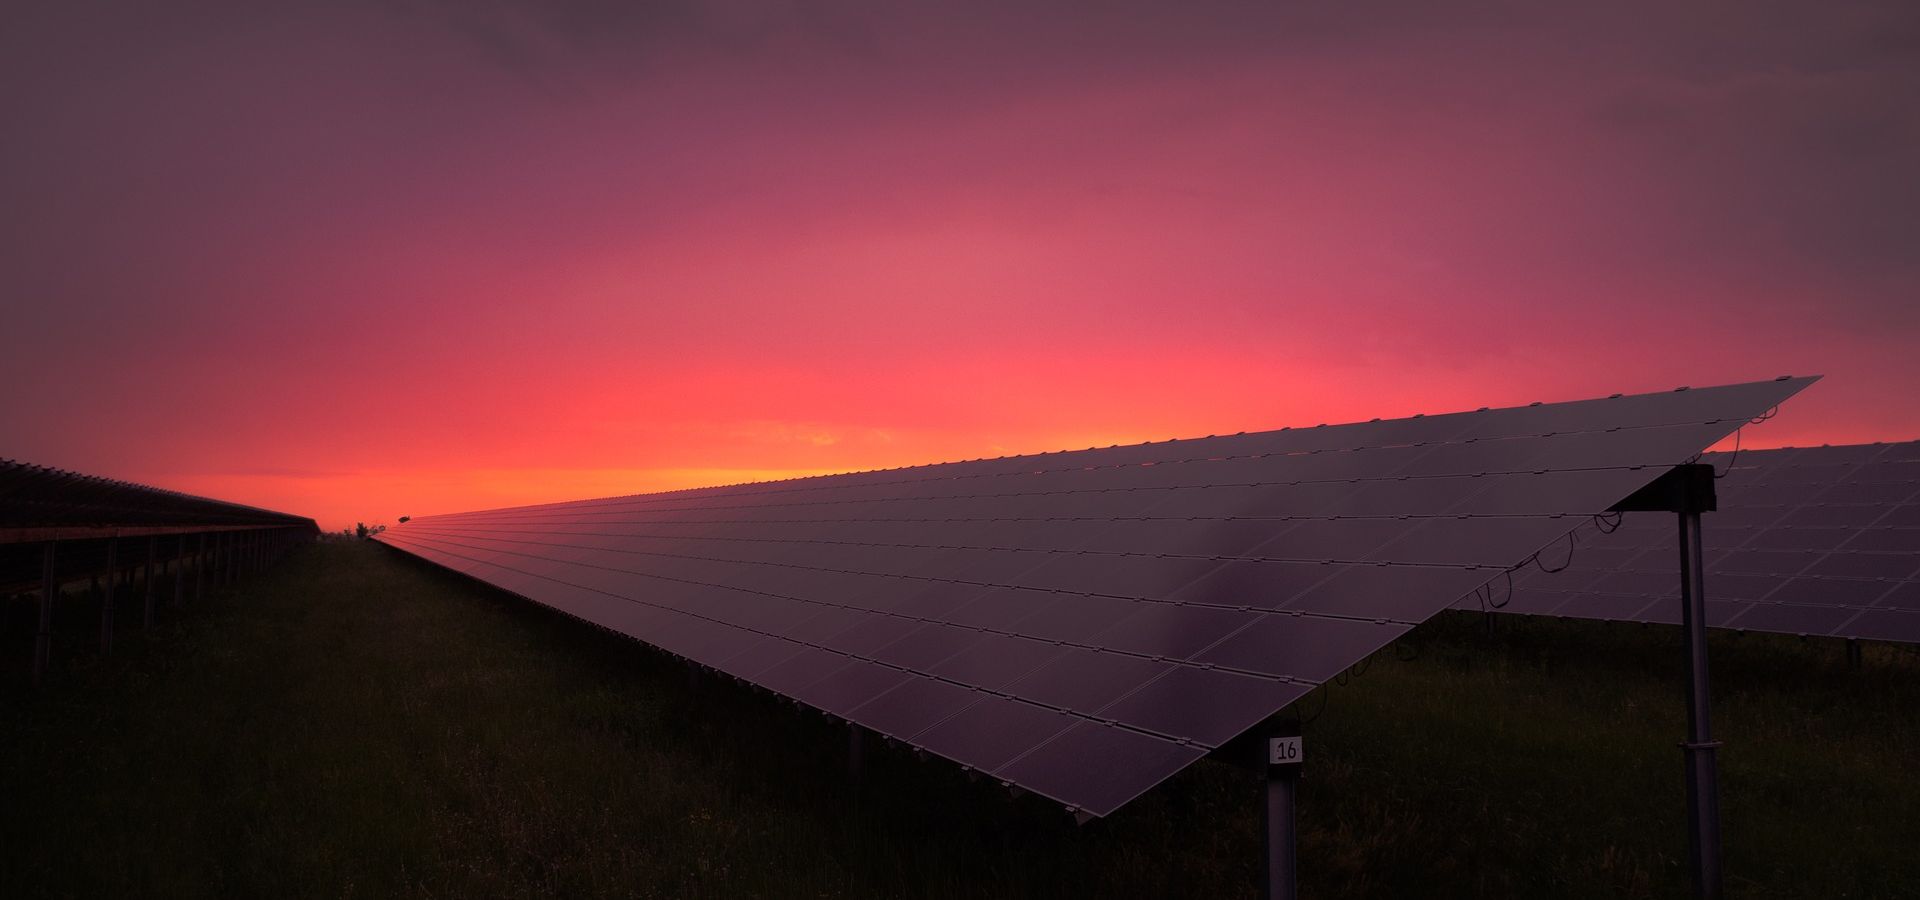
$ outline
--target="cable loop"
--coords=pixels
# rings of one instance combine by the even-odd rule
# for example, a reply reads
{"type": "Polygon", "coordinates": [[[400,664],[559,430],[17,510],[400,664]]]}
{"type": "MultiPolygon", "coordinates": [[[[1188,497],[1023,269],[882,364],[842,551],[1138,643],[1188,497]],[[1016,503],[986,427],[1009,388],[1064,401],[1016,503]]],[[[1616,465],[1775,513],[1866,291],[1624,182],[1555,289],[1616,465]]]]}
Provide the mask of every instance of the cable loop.
{"type": "MultiPolygon", "coordinates": [[[[1530,558],[1531,562],[1543,572],[1549,574],[1554,574],[1563,571],[1571,565],[1575,555],[1575,533],[1571,531],[1566,536],[1568,549],[1565,561],[1557,567],[1549,568],[1540,560],[1540,554],[1537,552],[1530,558]]],[[[1509,570],[1509,580],[1511,580],[1511,574],[1509,570]]]]}
{"type": "MultiPolygon", "coordinates": [[[[1714,478],[1719,479],[1726,477],[1734,469],[1741,451],[1741,442],[1745,426],[1744,425],[1734,433],[1735,445],[1731,453],[1725,470],[1715,473],[1714,478]]],[[[1774,407],[1754,418],[1749,420],[1748,425],[1756,425],[1763,424],[1778,415],[1779,407],[1776,403],[1774,407]]]]}
{"type": "Polygon", "coordinates": [[[1514,592],[1513,569],[1509,569],[1505,571],[1506,591],[1506,596],[1496,603],[1492,602],[1492,588],[1488,586],[1488,597],[1491,608],[1496,610],[1505,608],[1511,601],[1514,592]]]}
{"type": "Polygon", "coordinates": [[[1717,480],[1725,478],[1732,471],[1736,464],[1742,448],[1744,425],[1741,429],[1737,429],[1734,435],[1735,445],[1730,455],[1725,470],[1715,472],[1713,477],[1717,480]]]}

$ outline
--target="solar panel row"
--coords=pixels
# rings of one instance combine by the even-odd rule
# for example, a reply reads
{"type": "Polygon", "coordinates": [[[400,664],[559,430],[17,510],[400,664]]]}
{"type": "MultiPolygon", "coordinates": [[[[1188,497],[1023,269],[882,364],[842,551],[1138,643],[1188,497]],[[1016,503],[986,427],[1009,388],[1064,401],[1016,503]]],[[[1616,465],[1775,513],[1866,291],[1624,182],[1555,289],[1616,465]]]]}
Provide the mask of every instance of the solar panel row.
{"type": "MultiPolygon", "coordinates": [[[[1708,625],[1720,628],[1920,643],[1920,442],[1710,453],[1701,459],[1720,468],[1719,511],[1705,516],[1708,625]]],[[[1558,574],[1532,570],[1517,576],[1512,597],[1502,612],[1641,622],[1678,623],[1675,528],[1668,516],[1630,513],[1611,534],[1583,528],[1571,565],[1558,574]]]]}
{"type": "Polygon", "coordinates": [[[1719,388],[1068,452],[420,518],[380,536],[397,547],[1090,813],[1102,816],[1275,712],[1811,382],[1796,379],[1719,388]]]}
{"type": "Polygon", "coordinates": [[[313,528],[312,519],[179,492],[0,458],[0,543],[35,542],[52,539],[54,531],[79,529],[140,528],[214,529],[263,527],[313,528]]]}

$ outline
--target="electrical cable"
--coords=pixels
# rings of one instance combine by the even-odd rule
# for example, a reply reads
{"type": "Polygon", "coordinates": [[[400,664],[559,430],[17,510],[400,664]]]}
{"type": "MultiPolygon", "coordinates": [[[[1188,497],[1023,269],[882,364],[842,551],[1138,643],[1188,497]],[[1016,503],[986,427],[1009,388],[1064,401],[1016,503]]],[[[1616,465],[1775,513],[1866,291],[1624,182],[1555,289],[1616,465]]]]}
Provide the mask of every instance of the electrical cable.
{"type": "MultiPolygon", "coordinates": [[[[1570,566],[1574,558],[1576,549],[1575,538],[1575,531],[1570,531],[1566,536],[1568,547],[1566,559],[1559,567],[1548,568],[1540,559],[1540,551],[1534,554],[1528,559],[1543,572],[1549,574],[1553,574],[1563,571],[1570,566]]],[[[1509,580],[1511,577],[1511,572],[1509,572],[1509,580]]]]}
{"type": "MultiPolygon", "coordinates": [[[[1734,433],[1735,445],[1730,455],[1725,470],[1716,472],[1714,476],[1717,479],[1725,478],[1734,468],[1741,452],[1741,443],[1745,425],[1734,433]]],[[[1763,424],[1778,415],[1780,406],[1776,405],[1767,411],[1750,420],[1747,424],[1752,425],[1763,424]]]]}

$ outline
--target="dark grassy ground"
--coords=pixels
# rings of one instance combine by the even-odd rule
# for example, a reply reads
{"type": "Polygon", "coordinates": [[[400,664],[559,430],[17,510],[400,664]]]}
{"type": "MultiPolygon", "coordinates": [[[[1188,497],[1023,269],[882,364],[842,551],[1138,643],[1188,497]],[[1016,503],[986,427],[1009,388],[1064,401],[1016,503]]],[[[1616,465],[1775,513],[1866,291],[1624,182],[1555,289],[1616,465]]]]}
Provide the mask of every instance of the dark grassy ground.
{"type": "MultiPolygon", "coordinates": [[[[860,783],[845,778],[843,730],[728,683],[689,683],[683,669],[636,645],[362,543],[305,548],[276,571],[175,615],[145,636],[128,627],[111,661],[84,652],[92,634],[77,616],[48,689],[32,694],[17,671],[0,692],[0,895],[16,896],[438,897],[1249,896],[1257,877],[1256,782],[1241,770],[1205,761],[1107,820],[1077,827],[1053,805],[964,779],[951,766],[873,747],[860,783]]],[[[1686,889],[1678,739],[1683,731],[1677,631],[1511,618],[1490,638],[1476,616],[1457,616],[1416,631],[1410,663],[1384,651],[1362,675],[1307,702],[1309,761],[1303,795],[1303,893],[1313,897],[1674,896],[1686,889]]],[[[1920,662],[1904,647],[1870,646],[1864,670],[1847,670],[1837,643],[1716,635],[1714,653],[1731,894],[1738,897],[1907,897],[1920,888],[1920,662]]],[[[0,649],[21,652],[16,630],[0,649]]]]}

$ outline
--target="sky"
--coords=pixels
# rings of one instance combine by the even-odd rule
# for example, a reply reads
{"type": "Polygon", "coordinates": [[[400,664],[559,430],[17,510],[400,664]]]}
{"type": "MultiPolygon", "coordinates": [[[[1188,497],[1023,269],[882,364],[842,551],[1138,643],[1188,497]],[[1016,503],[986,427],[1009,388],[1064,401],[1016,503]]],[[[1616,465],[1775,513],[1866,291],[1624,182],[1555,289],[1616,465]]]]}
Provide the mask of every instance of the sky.
{"type": "Polygon", "coordinates": [[[269,3],[26,4],[0,30],[1,456],[310,515],[326,528],[465,509],[1810,374],[1829,376],[1742,439],[1755,447],[1920,438],[1920,6],[1907,2],[1596,4],[1369,2],[672,2],[413,0],[269,3]]]}

